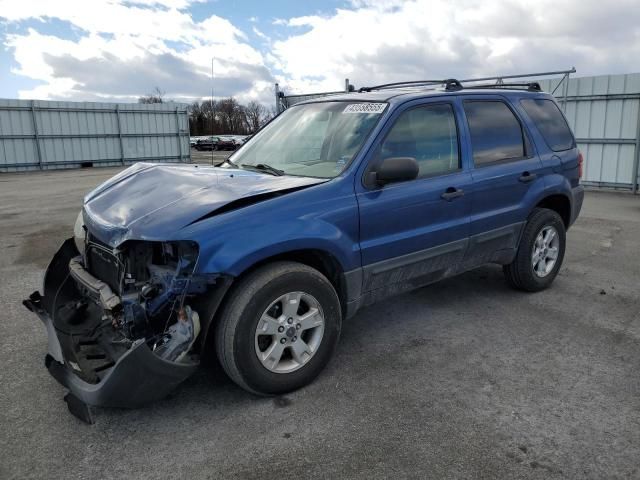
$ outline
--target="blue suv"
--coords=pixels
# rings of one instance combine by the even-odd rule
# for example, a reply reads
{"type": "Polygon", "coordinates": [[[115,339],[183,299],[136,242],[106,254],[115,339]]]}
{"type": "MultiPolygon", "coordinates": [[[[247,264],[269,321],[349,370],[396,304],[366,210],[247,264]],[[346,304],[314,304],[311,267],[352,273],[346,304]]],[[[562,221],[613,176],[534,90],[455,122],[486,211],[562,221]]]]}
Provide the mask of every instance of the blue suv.
{"type": "Polygon", "coordinates": [[[502,265],[508,285],[531,293],[549,287],[562,265],[567,231],[579,214],[584,194],[580,184],[582,157],[566,121],[552,96],[542,92],[536,83],[465,87],[455,80],[384,85],[297,104],[275,118],[220,167],[137,163],[87,194],[72,237],[57,252],[47,270],[42,294],[36,291],[23,303],[45,323],[48,335],[47,369],[69,392],[65,398],[72,413],[91,422],[91,405],[133,407],[163,396],[194,372],[204,354],[214,352],[227,375],[244,389],[257,394],[277,394],[300,388],[314,379],[328,363],[338,343],[342,322],[361,308],[388,297],[490,263],[502,265]]]}

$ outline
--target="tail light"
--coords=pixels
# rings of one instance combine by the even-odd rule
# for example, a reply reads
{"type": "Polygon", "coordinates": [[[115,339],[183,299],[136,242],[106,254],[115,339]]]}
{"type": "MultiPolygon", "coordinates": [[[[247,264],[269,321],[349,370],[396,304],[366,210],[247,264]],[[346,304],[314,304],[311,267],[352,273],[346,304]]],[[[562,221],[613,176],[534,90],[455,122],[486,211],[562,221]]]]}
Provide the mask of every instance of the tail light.
{"type": "Polygon", "coordinates": [[[583,175],[583,162],[584,160],[582,152],[578,151],[578,171],[579,179],[581,179],[583,175]]]}

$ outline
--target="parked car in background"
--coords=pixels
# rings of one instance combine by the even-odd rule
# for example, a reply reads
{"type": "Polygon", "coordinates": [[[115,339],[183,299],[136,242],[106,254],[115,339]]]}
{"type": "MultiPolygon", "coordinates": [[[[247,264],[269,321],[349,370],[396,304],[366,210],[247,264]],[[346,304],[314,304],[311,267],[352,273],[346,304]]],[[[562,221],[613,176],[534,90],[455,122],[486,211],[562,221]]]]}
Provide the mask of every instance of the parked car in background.
{"type": "Polygon", "coordinates": [[[193,149],[199,142],[201,142],[206,140],[210,137],[204,136],[194,136],[190,137],[190,145],[193,149]]]}
{"type": "Polygon", "coordinates": [[[202,137],[196,141],[194,148],[199,151],[207,151],[216,150],[217,143],[219,142],[219,137],[213,136],[209,136],[207,137],[202,137]]]}
{"type": "Polygon", "coordinates": [[[237,147],[233,136],[229,136],[225,135],[226,136],[219,136],[217,144],[215,146],[215,150],[226,150],[231,151],[236,149],[237,147]]]}
{"type": "MultiPolygon", "coordinates": [[[[441,87],[382,86],[291,106],[256,134],[220,168],[197,165],[169,165],[137,163],[86,195],[74,234],[55,255],[45,275],[43,292],[33,292],[24,304],[45,323],[49,339],[45,365],[54,377],[71,391],[66,400],[73,413],[87,420],[88,405],[131,407],[162,397],[194,372],[204,354],[214,353],[230,378],[247,391],[272,396],[308,385],[323,369],[336,349],[343,322],[363,307],[411,290],[489,263],[501,265],[508,285],[532,293],[550,287],[563,262],[567,231],[577,218],[583,201],[582,156],[562,112],[551,95],[541,92],[538,84],[464,87],[459,81],[446,80],[441,87]]],[[[402,321],[390,315],[386,323],[402,321]]]]}
{"type": "Polygon", "coordinates": [[[241,144],[241,140],[243,136],[221,135],[217,136],[211,136],[203,137],[196,141],[194,148],[199,151],[223,150],[232,151],[238,148],[241,144]]]}
{"type": "Polygon", "coordinates": [[[238,148],[245,144],[248,139],[250,138],[249,136],[241,135],[235,135],[237,136],[233,136],[233,140],[236,146],[236,148],[238,148]]]}

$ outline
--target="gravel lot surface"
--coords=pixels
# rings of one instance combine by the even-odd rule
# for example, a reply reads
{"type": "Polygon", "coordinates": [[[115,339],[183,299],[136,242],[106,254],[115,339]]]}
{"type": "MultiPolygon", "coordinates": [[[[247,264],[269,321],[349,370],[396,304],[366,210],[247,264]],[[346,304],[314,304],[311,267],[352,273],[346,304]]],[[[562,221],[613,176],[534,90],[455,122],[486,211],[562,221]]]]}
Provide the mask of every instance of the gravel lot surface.
{"type": "Polygon", "coordinates": [[[336,357],[315,383],[297,392],[278,398],[256,398],[233,385],[215,365],[202,369],[168,398],[141,410],[97,410],[95,425],[87,426],[68,413],[61,388],[42,365],[47,343],[43,325],[20,304],[22,299],[39,287],[45,266],[61,242],[70,235],[84,193],[118,171],[110,168],[0,175],[0,320],[0,478],[212,478],[369,478],[640,478],[640,198],[625,194],[588,192],[580,221],[569,231],[566,261],[552,289],[536,294],[524,294],[506,288],[500,267],[488,266],[368,308],[346,323],[336,357]]]}

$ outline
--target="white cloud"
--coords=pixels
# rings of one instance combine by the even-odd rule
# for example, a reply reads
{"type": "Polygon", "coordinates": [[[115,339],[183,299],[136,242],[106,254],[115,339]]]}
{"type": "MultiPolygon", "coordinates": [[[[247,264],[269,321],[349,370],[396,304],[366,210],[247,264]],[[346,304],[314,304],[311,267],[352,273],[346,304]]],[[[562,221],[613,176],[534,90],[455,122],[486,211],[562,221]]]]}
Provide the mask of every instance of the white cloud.
{"type": "Polygon", "coordinates": [[[35,19],[46,22],[54,18],[73,29],[73,35],[43,34],[39,26],[5,36],[4,43],[15,57],[15,73],[43,82],[39,87],[18,92],[22,98],[133,99],[158,85],[173,99],[209,96],[212,57],[216,94],[271,102],[273,78],[268,69],[275,71],[278,82],[290,93],[341,89],[346,76],[357,86],[409,79],[479,76],[562,69],[575,65],[580,75],[626,72],[638,68],[634,60],[640,57],[640,10],[636,0],[568,0],[556,1],[494,0],[490,2],[478,0],[350,0],[343,8],[290,18],[264,18],[258,29],[258,16],[249,17],[250,36],[229,21],[215,14],[196,22],[189,11],[194,0],[0,0],[0,21],[16,24],[35,19]]]}
{"type": "Polygon", "coordinates": [[[357,86],[411,79],[482,76],[500,74],[563,69],[575,65],[581,75],[626,72],[639,67],[629,63],[629,59],[640,58],[640,10],[636,0],[595,1],[509,0],[482,1],[478,0],[413,0],[404,2],[392,0],[352,0],[350,9],[338,9],[329,16],[306,16],[287,19],[286,26],[306,28],[301,34],[294,28],[286,39],[274,42],[268,62],[283,73],[278,79],[289,86],[289,91],[301,92],[340,89],[346,76],[357,86]]]}
{"type": "Polygon", "coordinates": [[[75,99],[112,98],[134,100],[157,85],[166,90],[169,98],[188,99],[209,95],[211,63],[212,56],[219,95],[254,96],[263,90],[263,83],[271,79],[260,52],[249,44],[246,35],[226,19],[213,15],[196,23],[186,9],[191,2],[187,0],[71,0],[56,2],[41,0],[0,0],[0,17],[7,22],[18,22],[29,19],[56,19],[70,24],[77,29],[75,38],[67,39],[39,33],[36,26],[23,33],[8,35],[4,43],[11,50],[18,65],[14,72],[46,83],[35,88],[18,92],[21,98],[64,98],[75,99]],[[97,75],[88,75],[87,64],[93,64],[96,72],[114,80],[110,83],[97,75]],[[132,91],[130,85],[137,85],[142,91],[132,91]],[[111,72],[118,72],[119,86],[111,72]],[[165,70],[162,66],[176,68],[176,72],[165,70]]]}
{"type": "Polygon", "coordinates": [[[270,41],[270,37],[265,34],[259,29],[257,27],[253,26],[252,29],[255,35],[264,40],[268,42],[270,41]]]}

